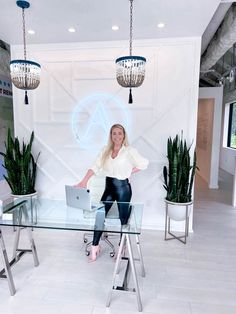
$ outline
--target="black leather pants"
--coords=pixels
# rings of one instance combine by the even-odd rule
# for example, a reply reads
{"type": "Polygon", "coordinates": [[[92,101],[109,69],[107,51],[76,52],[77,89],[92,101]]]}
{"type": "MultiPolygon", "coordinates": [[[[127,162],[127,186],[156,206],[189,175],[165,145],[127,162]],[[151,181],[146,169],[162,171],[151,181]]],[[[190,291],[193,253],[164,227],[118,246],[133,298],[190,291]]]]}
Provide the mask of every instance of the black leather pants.
{"type": "MultiPolygon", "coordinates": [[[[121,222],[122,225],[127,224],[130,214],[131,210],[129,202],[130,202],[132,194],[131,186],[128,179],[123,180],[115,179],[117,178],[106,177],[106,181],[105,190],[101,199],[102,202],[104,202],[106,215],[112,206],[114,201],[118,201],[117,202],[119,214],[119,218],[121,222]],[[128,202],[126,203],[120,203],[118,202],[128,202]]],[[[95,231],[94,234],[93,241],[93,245],[98,245],[100,239],[102,234],[102,231],[95,231]]]]}

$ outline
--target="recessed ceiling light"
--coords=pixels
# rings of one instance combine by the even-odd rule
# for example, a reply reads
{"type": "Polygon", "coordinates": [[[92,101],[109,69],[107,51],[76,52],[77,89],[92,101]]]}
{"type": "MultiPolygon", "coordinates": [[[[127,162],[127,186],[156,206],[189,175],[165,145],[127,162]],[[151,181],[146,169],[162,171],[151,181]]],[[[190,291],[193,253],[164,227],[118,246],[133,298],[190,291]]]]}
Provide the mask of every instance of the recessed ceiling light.
{"type": "Polygon", "coordinates": [[[35,31],[31,29],[29,29],[28,32],[28,34],[32,35],[35,34],[35,31]]]}
{"type": "Polygon", "coordinates": [[[113,25],[112,28],[113,31],[118,31],[119,30],[119,26],[117,25],[113,25]]]}
{"type": "Polygon", "coordinates": [[[72,27],[68,28],[68,30],[69,32],[74,33],[76,31],[75,28],[72,27]]]}
{"type": "Polygon", "coordinates": [[[157,26],[158,28],[162,28],[165,27],[165,24],[161,22],[162,23],[158,23],[157,26]]]}

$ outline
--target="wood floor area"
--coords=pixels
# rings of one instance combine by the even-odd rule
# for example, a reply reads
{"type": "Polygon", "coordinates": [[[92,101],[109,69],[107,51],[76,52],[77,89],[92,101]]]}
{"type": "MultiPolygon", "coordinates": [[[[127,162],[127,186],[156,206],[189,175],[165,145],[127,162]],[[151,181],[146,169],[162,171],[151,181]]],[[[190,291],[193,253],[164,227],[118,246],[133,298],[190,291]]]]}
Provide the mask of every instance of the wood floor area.
{"type": "MultiPolygon", "coordinates": [[[[186,246],[176,240],[164,241],[164,232],[144,230],[141,238],[146,274],[146,278],[139,278],[144,314],[236,314],[236,249],[236,209],[231,206],[232,177],[221,170],[220,175],[219,190],[209,190],[201,179],[197,177],[195,196],[194,225],[193,224],[194,233],[190,234],[186,246]]],[[[89,314],[138,314],[136,300],[133,294],[121,292],[113,294],[112,302],[110,308],[106,309],[105,304],[111,281],[115,261],[109,257],[109,249],[102,243],[102,254],[95,263],[87,263],[87,258],[84,253],[84,246],[81,233],[77,232],[40,230],[35,229],[34,233],[40,261],[40,266],[35,269],[31,255],[24,256],[20,262],[12,268],[17,292],[14,298],[10,296],[6,280],[0,279],[0,314],[70,314],[74,313],[89,314]]],[[[3,229],[9,256],[11,251],[13,240],[13,231],[7,227],[3,229]]],[[[22,247],[27,242],[23,239],[22,247]]],[[[140,270],[137,264],[138,274],[140,270]]]]}

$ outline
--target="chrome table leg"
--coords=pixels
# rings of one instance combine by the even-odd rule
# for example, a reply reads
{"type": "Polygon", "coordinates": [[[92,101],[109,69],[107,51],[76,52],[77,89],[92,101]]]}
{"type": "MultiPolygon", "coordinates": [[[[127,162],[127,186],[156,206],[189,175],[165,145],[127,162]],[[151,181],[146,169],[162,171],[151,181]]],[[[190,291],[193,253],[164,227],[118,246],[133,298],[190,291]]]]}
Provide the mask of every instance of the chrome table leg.
{"type": "Polygon", "coordinates": [[[13,296],[16,292],[16,291],[12,275],[10,265],[7,254],[1,229],[0,230],[0,237],[1,253],[2,253],[4,269],[0,272],[0,277],[4,278],[6,277],[8,281],[9,291],[10,289],[10,294],[13,296]],[[6,275],[4,276],[3,274],[5,273],[6,275]]]}
{"type": "Polygon", "coordinates": [[[126,234],[127,244],[128,248],[129,258],[131,266],[132,273],[135,287],[136,297],[137,297],[138,309],[141,313],[142,310],[142,304],[140,294],[138,282],[137,277],[134,261],[132,249],[130,238],[130,235],[128,234],[126,234]]]}
{"type": "MultiPolygon", "coordinates": [[[[131,291],[136,293],[136,296],[138,305],[138,309],[141,313],[142,309],[142,305],[139,288],[136,271],[135,266],[132,249],[130,238],[129,234],[124,234],[123,232],[122,236],[121,241],[119,248],[116,262],[115,267],[113,274],[112,281],[111,289],[108,295],[106,306],[109,307],[110,305],[112,295],[112,291],[115,290],[131,291]],[[115,281],[118,270],[121,260],[122,259],[123,259],[127,260],[127,264],[122,288],[115,285],[115,281]],[[131,265],[131,270],[135,287],[134,289],[128,289],[129,268],[131,265]],[[127,245],[128,251],[128,257],[122,257],[122,253],[124,249],[124,245],[126,241],[127,245]]],[[[144,270],[144,269],[142,271],[146,272],[144,270]]]]}
{"type": "Polygon", "coordinates": [[[146,274],[145,271],[143,259],[142,253],[141,249],[140,242],[138,234],[136,234],[136,242],[139,256],[139,260],[141,265],[141,276],[144,277],[145,277],[146,274]]]}
{"type": "Polygon", "coordinates": [[[117,257],[113,274],[111,288],[107,298],[106,307],[109,307],[110,305],[112,294],[113,290],[115,286],[115,280],[116,276],[119,266],[121,258],[123,248],[125,239],[125,234],[122,234],[122,236],[119,248],[117,257]]]}

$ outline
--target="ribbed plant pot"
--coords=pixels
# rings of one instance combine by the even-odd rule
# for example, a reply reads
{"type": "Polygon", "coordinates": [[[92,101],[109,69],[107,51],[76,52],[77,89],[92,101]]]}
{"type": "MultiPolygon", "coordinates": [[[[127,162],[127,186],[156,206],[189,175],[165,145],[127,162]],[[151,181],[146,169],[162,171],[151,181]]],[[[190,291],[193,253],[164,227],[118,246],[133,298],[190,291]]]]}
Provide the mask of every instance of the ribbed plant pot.
{"type": "Polygon", "coordinates": [[[178,203],[165,200],[167,207],[167,216],[172,219],[176,221],[182,221],[186,219],[186,210],[187,212],[187,219],[190,215],[192,210],[192,207],[193,201],[185,203],[178,203]]]}

